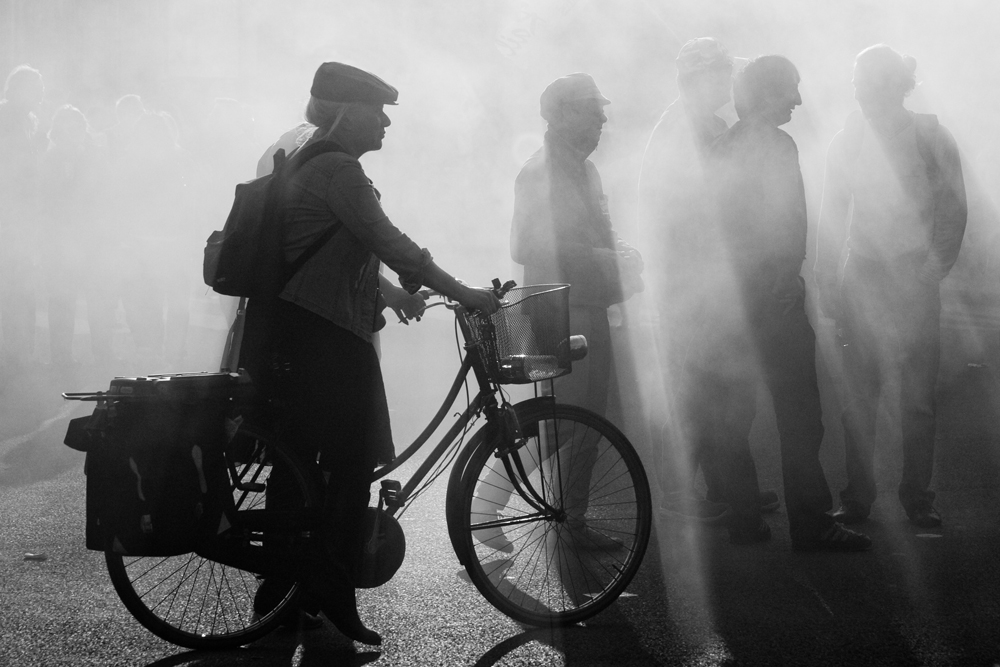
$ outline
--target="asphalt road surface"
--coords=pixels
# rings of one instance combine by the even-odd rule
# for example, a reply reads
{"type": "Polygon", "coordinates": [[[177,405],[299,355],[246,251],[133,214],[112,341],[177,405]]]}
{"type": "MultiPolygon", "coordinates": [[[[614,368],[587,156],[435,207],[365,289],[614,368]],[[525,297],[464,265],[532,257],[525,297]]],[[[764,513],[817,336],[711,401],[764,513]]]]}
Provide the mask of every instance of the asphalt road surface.
{"type": "MultiPolygon", "coordinates": [[[[1000,442],[998,370],[992,359],[954,354],[946,360],[939,389],[940,417],[935,487],[945,524],[938,530],[921,530],[908,523],[894,496],[900,458],[897,442],[881,449],[877,466],[882,492],[866,530],[876,543],[871,553],[848,555],[792,553],[783,509],[768,518],[775,537],[769,544],[731,547],[724,532],[658,513],[653,541],[637,578],[620,601],[585,625],[559,630],[524,628],[490,607],[467,582],[449,545],[443,519],[444,483],[437,484],[406,513],[407,559],[397,576],[384,587],[360,594],[361,617],[384,636],[379,649],[352,644],[328,624],[313,632],[278,631],[248,648],[220,653],[191,652],[159,640],[134,621],[116,597],[105,570],[102,555],[83,548],[83,456],[61,445],[67,420],[87,410],[57,397],[69,381],[43,370],[0,379],[0,666],[77,665],[151,667],[374,665],[622,665],[1000,665],[1000,442]]],[[[777,454],[766,417],[755,429],[755,454],[764,486],[781,490],[777,454]]],[[[835,441],[824,449],[824,460],[834,492],[843,484],[842,450],[835,441]]],[[[88,377],[85,368],[73,382],[103,389],[108,378],[88,377]]]]}

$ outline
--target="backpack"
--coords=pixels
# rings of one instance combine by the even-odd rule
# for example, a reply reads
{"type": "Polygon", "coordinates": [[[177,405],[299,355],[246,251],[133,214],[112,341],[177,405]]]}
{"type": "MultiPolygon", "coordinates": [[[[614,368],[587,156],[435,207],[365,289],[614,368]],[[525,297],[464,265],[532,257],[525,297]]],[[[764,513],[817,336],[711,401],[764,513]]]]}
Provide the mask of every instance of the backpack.
{"type": "Polygon", "coordinates": [[[318,155],[329,152],[345,152],[342,147],[332,141],[320,141],[295,151],[287,159],[282,148],[274,155],[274,172],[236,186],[234,202],[223,230],[211,233],[204,250],[203,275],[206,284],[219,294],[255,298],[275,298],[295,273],[341,228],[340,220],[329,228],[290,265],[285,262],[283,250],[283,199],[289,179],[301,166],[318,155]]]}

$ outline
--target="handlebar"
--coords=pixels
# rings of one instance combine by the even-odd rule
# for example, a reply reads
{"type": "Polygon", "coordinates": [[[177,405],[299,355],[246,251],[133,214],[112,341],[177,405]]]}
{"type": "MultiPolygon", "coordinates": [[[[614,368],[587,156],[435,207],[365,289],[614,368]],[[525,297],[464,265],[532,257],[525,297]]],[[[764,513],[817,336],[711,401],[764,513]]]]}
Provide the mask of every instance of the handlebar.
{"type": "MultiPolygon", "coordinates": [[[[423,296],[425,300],[433,298],[439,297],[443,300],[433,303],[426,304],[425,310],[435,306],[443,305],[450,310],[457,310],[462,306],[457,302],[435,290],[427,289],[422,289],[416,293],[423,296]]],[[[515,281],[509,280],[502,284],[498,278],[493,278],[491,290],[497,298],[502,300],[507,293],[518,285],[515,281]]]]}

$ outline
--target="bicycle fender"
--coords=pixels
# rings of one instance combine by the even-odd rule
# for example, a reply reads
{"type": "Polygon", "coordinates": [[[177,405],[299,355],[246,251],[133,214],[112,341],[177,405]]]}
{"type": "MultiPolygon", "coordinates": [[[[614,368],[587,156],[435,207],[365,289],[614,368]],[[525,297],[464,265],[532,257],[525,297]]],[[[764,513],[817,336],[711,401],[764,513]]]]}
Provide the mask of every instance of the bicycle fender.
{"type": "Polygon", "coordinates": [[[556,396],[539,396],[529,399],[524,400],[512,406],[519,417],[530,411],[542,408],[550,409],[556,405],[556,396]]]}

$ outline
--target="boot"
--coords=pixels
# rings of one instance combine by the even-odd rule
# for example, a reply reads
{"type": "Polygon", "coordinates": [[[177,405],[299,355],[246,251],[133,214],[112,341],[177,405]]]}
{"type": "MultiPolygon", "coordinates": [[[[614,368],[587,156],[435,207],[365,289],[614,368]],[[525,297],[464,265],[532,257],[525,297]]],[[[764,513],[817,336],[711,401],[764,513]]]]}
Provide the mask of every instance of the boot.
{"type": "Polygon", "coordinates": [[[358,613],[355,588],[350,584],[346,569],[339,565],[330,564],[308,578],[308,587],[311,597],[318,601],[321,611],[335,626],[338,630],[350,639],[371,645],[381,645],[381,637],[378,633],[367,628],[361,620],[358,613]]]}
{"type": "Polygon", "coordinates": [[[380,645],[382,640],[380,634],[367,628],[359,617],[356,600],[356,592],[353,587],[339,586],[330,594],[325,595],[321,604],[322,612],[335,626],[342,633],[350,639],[369,645],[380,645]]]}

